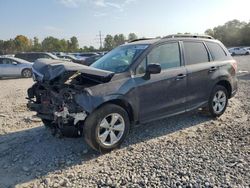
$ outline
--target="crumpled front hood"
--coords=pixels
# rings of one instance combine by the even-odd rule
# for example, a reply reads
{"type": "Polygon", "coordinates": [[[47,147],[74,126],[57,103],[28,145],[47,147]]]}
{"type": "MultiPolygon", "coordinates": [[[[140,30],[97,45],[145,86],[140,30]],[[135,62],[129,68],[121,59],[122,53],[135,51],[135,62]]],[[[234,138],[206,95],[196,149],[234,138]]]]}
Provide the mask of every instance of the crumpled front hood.
{"type": "Polygon", "coordinates": [[[67,62],[60,60],[43,59],[39,59],[37,60],[36,60],[32,67],[33,72],[35,76],[35,79],[39,81],[49,81],[54,79],[62,74],[66,72],[78,72],[83,73],[87,75],[92,75],[104,78],[111,77],[115,74],[112,72],[99,69],[71,62],[67,62]]]}

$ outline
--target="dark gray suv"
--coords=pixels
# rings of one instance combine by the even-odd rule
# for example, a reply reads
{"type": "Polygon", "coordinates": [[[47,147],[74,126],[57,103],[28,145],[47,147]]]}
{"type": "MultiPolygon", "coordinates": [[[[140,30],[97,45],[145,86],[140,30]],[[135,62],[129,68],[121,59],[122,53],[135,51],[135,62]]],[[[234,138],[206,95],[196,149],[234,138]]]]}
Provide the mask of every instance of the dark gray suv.
{"type": "Polygon", "coordinates": [[[207,110],[214,118],[222,115],[227,107],[228,99],[234,96],[237,90],[236,63],[222,43],[208,36],[172,35],[159,39],[146,39],[134,41],[116,48],[104,56],[89,67],[77,64],[60,62],[59,60],[38,60],[33,66],[33,76],[36,82],[28,91],[28,108],[37,112],[37,116],[41,118],[45,125],[62,134],[83,135],[87,143],[93,148],[102,152],[106,152],[118,147],[123,141],[132,125],[141,124],[164,117],[168,117],[200,108],[207,110]]]}

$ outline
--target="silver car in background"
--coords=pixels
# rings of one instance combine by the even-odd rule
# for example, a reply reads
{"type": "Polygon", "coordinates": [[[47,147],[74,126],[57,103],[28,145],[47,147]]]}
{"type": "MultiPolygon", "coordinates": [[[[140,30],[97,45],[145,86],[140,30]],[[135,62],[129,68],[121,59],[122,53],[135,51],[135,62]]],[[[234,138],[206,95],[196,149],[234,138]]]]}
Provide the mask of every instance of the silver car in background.
{"type": "Polygon", "coordinates": [[[33,64],[29,62],[18,58],[10,57],[6,57],[0,56],[0,77],[21,77],[19,76],[26,78],[32,77],[32,66],[33,64]]]}
{"type": "Polygon", "coordinates": [[[246,49],[248,48],[238,47],[232,47],[234,48],[229,48],[228,50],[232,56],[239,55],[249,55],[250,54],[250,50],[246,49]]]}

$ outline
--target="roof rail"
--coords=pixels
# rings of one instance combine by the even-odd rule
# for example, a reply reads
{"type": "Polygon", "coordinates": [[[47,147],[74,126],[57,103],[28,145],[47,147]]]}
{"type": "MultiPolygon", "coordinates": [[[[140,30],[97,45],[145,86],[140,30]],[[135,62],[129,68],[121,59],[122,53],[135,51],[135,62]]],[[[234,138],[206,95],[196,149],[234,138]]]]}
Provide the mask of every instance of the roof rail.
{"type": "Polygon", "coordinates": [[[215,39],[211,36],[207,35],[199,35],[185,34],[174,34],[172,35],[168,35],[164,37],[163,38],[163,39],[168,38],[200,38],[211,39],[215,39]]]}
{"type": "Polygon", "coordinates": [[[131,40],[133,41],[128,41],[128,43],[130,43],[143,40],[148,40],[155,39],[157,38],[138,38],[140,39],[131,40]]]}

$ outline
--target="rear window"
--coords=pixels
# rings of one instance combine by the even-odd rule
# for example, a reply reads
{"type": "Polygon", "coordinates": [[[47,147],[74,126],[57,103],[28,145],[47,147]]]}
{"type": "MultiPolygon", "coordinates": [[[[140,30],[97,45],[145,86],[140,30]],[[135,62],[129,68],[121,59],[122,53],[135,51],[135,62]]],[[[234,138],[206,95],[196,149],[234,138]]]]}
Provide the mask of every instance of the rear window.
{"type": "Polygon", "coordinates": [[[203,43],[201,42],[190,42],[186,41],[188,42],[183,42],[184,44],[184,48],[186,63],[188,65],[196,64],[204,62],[208,62],[209,60],[207,51],[203,43]]]}
{"type": "Polygon", "coordinates": [[[219,44],[210,42],[206,42],[207,47],[208,47],[210,52],[212,56],[215,61],[217,60],[221,60],[225,59],[226,55],[226,53],[225,52],[219,44]]]}

